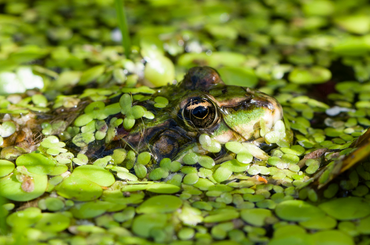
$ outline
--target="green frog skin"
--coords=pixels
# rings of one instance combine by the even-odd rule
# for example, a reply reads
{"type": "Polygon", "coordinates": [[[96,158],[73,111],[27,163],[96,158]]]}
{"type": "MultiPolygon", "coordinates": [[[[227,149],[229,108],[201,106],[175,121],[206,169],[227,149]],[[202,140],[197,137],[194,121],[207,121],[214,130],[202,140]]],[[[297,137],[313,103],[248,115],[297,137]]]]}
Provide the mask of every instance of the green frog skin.
{"type": "MultiPolygon", "coordinates": [[[[259,136],[261,119],[270,130],[277,121],[282,119],[283,113],[280,104],[272,97],[258,91],[243,87],[226,85],[216,70],[209,67],[194,67],[189,70],[182,81],[178,84],[157,88],[155,93],[148,99],[144,101],[134,101],[133,105],[140,105],[155,115],[155,119],[140,118],[131,130],[126,130],[121,126],[117,128],[117,135],[110,144],[102,144],[93,143],[93,147],[89,147],[86,154],[98,156],[111,154],[112,150],[119,148],[133,149],[138,153],[145,151],[149,151],[157,162],[164,158],[174,159],[181,150],[198,142],[199,135],[207,134],[213,139],[222,144],[231,141],[237,141],[241,142],[257,140],[259,136]],[[157,96],[166,97],[170,103],[164,108],[156,108],[154,100],[157,96]]],[[[123,114],[114,116],[124,118],[123,114]]]]}

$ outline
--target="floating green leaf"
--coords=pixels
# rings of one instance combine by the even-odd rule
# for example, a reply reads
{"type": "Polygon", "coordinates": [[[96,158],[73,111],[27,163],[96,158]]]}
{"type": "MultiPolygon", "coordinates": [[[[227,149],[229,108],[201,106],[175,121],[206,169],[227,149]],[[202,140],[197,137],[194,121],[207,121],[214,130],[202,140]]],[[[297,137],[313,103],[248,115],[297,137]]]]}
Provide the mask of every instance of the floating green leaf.
{"type": "Polygon", "coordinates": [[[43,213],[41,219],[36,223],[35,228],[43,231],[52,232],[60,232],[66,229],[70,224],[70,218],[67,216],[60,213],[43,213]]]}
{"type": "Polygon", "coordinates": [[[94,67],[93,67],[83,72],[80,79],[78,83],[78,85],[85,85],[95,80],[101,75],[104,73],[106,67],[104,66],[106,65],[99,65],[94,67]]]}
{"type": "Polygon", "coordinates": [[[87,179],[83,178],[79,176],[75,177],[73,175],[63,180],[63,182],[57,186],[56,185],[56,190],[59,195],[69,199],[71,199],[79,201],[87,201],[94,200],[100,197],[101,196],[103,191],[101,186],[87,179]]]}
{"type": "Polygon", "coordinates": [[[269,210],[265,209],[261,209],[255,208],[256,209],[251,209],[243,210],[241,213],[241,215],[242,219],[248,223],[249,223],[256,226],[263,226],[265,223],[265,219],[272,216],[272,212],[269,210]]]}
{"type": "Polygon", "coordinates": [[[152,214],[144,214],[139,216],[134,219],[132,225],[132,229],[135,234],[140,236],[143,237],[148,238],[150,235],[151,230],[157,228],[157,229],[161,229],[166,225],[167,221],[167,216],[164,214],[154,213],[150,213],[152,214]]]}
{"type": "Polygon", "coordinates": [[[81,219],[85,219],[97,217],[107,211],[112,205],[112,203],[100,201],[97,201],[93,202],[79,203],[75,205],[70,210],[74,217],[81,219]]]}
{"type": "Polygon", "coordinates": [[[35,207],[30,207],[26,209],[16,212],[13,213],[8,216],[6,220],[7,224],[13,227],[19,225],[23,227],[28,227],[32,226],[42,218],[42,214],[40,209],[35,207]]]}
{"type": "Polygon", "coordinates": [[[221,77],[226,84],[231,85],[254,88],[257,84],[258,83],[258,79],[254,72],[254,70],[249,68],[243,67],[223,67],[217,70],[220,73],[221,77]]]}
{"type": "Polygon", "coordinates": [[[44,174],[29,173],[29,175],[23,175],[17,171],[12,174],[4,177],[0,179],[0,195],[11,200],[18,201],[22,202],[31,200],[40,196],[46,191],[48,181],[47,180],[47,176],[44,174]],[[21,178],[19,180],[17,177],[18,174],[21,174],[21,178]]]}
{"type": "Polygon", "coordinates": [[[289,201],[284,201],[278,204],[276,207],[275,211],[277,216],[282,219],[290,221],[306,221],[314,219],[317,219],[325,216],[325,214],[321,209],[301,200],[287,200],[289,201]]]}
{"type": "Polygon", "coordinates": [[[0,177],[3,177],[9,174],[13,171],[15,167],[14,163],[6,160],[0,160],[0,177]]]}
{"type": "Polygon", "coordinates": [[[87,179],[101,186],[108,186],[112,185],[115,181],[114,176],[107,170],[106,170],[102,167],[94,165],[85,165],[77,167],[73,172],[72,175],[75,178],[87,179]]]}
{"type": "Polygon", "coordinates": [[[17,158],[16,162],[17,166],[23,166],[27,168],[27,169],[30,173],[41,174],[47,174],[53,171],[54,167],[56,166],[56,162],[52,159],[47,157],[40,153],[31,153],[27,154],[24,154],[17,158]]]}
{"type": "Polygon", "coordinates": [[[358,197],[347,197],[343,198],[340,198],[328,201],[323,203],[319,205],[319,208],[326,212],[329,215],[339,220],[350,220],[357,219],[365,217],[370,214],[369,201],[365,199],[358,197]]]}
{"type": "Polygon", "coordinates": [[[5,122],[1,125],[0,126],[0,133],[1,137],[8,137],[13,134],[16,130],[16,128],[15,124],[11,121],[7,121],[5,122]]]}
{"type": "Polygon", "coordinates": [[[314,84],[327,82],[331,77],[332,76],[331,72],[327,69],[323,67],[322,67],[314,66],[316,67],[306,68],[295,68],[291,71],[289,75],[289,79],[292,83],[301,84],[314,84]]]}
{"type": "Polygon", "coordinates": [[[165,195],[157,195],[159,196],[152,197],[145,201],[136,209],[137,213],[172,213],[182,206],[182,200],[175,196],[165,195]]]}

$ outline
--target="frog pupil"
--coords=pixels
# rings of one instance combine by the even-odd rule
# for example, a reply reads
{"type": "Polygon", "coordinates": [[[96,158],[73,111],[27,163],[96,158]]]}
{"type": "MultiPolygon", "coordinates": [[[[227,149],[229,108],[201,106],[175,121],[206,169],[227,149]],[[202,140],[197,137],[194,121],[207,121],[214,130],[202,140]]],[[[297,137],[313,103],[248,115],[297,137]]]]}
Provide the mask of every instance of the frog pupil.
{"type": "Polygon", "coordinates": [[[201,106],[199,106],[195,108],[192,112],[193,116],[197,118],[198,119],[203,119],[208,115],[208,111],[209,111],[207,107],[201,106]]]}

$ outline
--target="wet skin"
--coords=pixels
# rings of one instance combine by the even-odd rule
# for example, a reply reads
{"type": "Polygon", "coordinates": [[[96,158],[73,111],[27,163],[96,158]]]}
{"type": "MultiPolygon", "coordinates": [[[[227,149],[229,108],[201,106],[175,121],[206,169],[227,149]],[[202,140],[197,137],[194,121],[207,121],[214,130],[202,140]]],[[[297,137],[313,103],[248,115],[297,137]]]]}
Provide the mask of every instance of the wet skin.
{"type": "MultiPolygon", "coordinates": [[[[117,148],[133,149],[137,152],[149,151],[157,162],[166,157],[174,159],[183,149],[197,142],[200,134],[208,134],[215,140],[223,144],[229,141],[251,141],[259,139],[260,121],[264,120],[267,128],[272,128],[276,121],[282,119],[282,109],[279,103],[273,98],[261,92],[244,87],[225,85],[215,69],[208,67],[194,67],[189,70],[182,81],[178,84],[158,88],[156,93],[152,95],[150,99],[139,102],[134,100],[134,105],[140,105],[144,107],[155,115],[155,119],[140,118],[129,132],[121,126],[117,129],[117,134],[113,141],[106,146],[95,142],[89,149],[87,153],[92,153],[96,156],[107,155],[117,148]],[[158,96],[166,97],[169,101],[168,105],[164,108],[155,108],[153,99],[158,96]]],[[[125,117],[120,114],[115,117],[125,117]]]]}

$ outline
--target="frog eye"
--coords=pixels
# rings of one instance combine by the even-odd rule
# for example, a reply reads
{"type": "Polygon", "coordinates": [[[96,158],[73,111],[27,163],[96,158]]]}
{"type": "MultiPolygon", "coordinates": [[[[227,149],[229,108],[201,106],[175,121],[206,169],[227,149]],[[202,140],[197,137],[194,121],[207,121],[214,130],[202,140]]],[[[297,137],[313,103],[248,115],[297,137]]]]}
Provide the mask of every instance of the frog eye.
{"type": "Polygon", "coordinates": [[[189,70],[185,76],[183,82],[180,84],[187,90],[197,90],[208,91],[213,87],[218,84],[223,84],[223,82],[220,77],[219,73],[214,69],[210,67],[204,66],[202,67],[194,67],[189,70]]]}
{"type": "Polygon", "coordinates": [[[213,125],[217,118],[217,109],[215,105],[210,101],[204,98],[194,97],[196,98],[191,98],[184,107],[182,113],[182,118],[185,119],[187,124],[189,124],[194,127],[199,128],[207,128],[213,125]]]}

